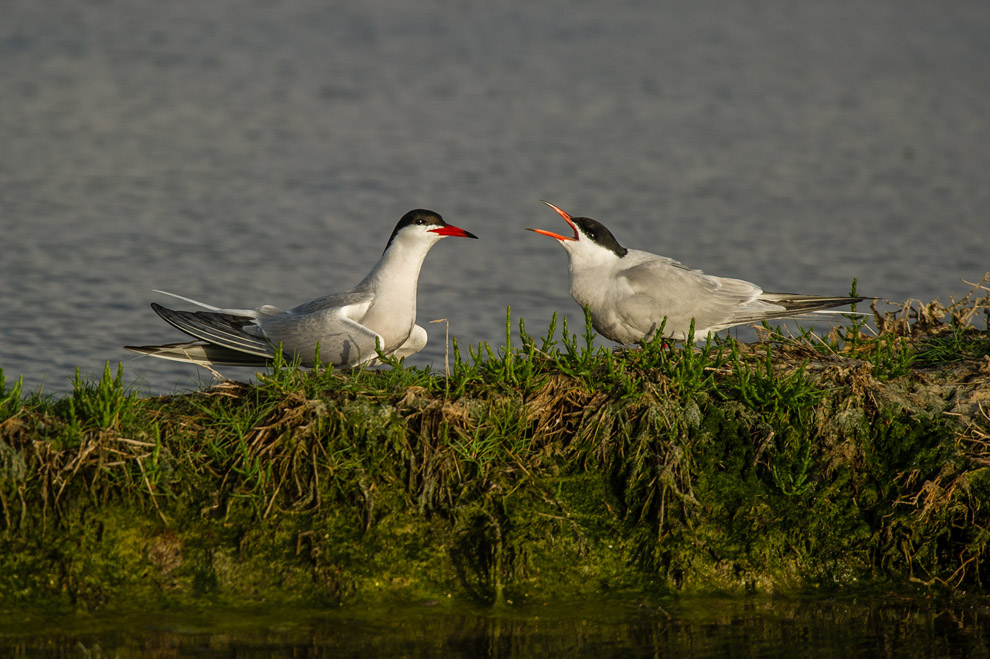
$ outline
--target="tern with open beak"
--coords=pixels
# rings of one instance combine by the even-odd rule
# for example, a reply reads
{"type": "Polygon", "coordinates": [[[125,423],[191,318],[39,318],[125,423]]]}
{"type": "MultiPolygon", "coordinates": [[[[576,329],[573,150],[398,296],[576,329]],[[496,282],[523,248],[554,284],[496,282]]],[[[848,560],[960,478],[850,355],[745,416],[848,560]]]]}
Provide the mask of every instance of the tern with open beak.
{"type": "Polygon", "coordinates": [[[636,344],[652,337],[662,327],[662,337],[682,341],[687,339],[693,318],[695,340],[704,340],[708,334],[737,325],[795,316],[861,301],[863,297],[835,297],[766,292],[758,285],[742,280],[706,275],[700,270],[689,268],[670,258],[623,247],[602,223],[587,217],[572,217],[553,204],[543,202],[558,213],[574,231],[571,237],[540,229],[528,229],[555,239],[565,250],[569,258],[570,294],[580,306],[589,310],[593,326],[602,336],[624,345],[636,344]]]}

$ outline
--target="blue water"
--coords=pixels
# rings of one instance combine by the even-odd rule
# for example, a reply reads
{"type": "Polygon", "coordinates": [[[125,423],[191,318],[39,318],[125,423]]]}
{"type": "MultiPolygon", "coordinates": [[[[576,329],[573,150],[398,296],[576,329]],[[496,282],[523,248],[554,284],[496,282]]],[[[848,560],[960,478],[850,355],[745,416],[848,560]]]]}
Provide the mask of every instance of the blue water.
{"type": "MultiPolygon", "coordinates": [[[[605,222],[623,244],[671,256],[708,272],[753,280],[772,290],[844,295],[856,276],[860,291],[894,301],[959,295],[990,269],[990,8],[985,1],[874,0],[868,3],[694,2],[372,2],[99,2],[22,0],[4,3],[0,34],[0,364],[9,380],[22,374],[27,388],[64,393],[76,366],[91,375],[119,361],[146,392],[163,393],[198,386],[196,368],[130,356],[120,346],[182,339],[147,308],[159,288],[223,306],[292,305],[354,285],[375,263],[396,220],[411,207],[429,207],[481,237],[479,241],[445,240],[429,255],[420,284],[419,324],[445,317],[461,343],[503,342],[506,305],[538,332],[555,311],[580,316],[567,291],[566,257],[558,246],[524,227],[564,228],[540,199],[605,222]]],[[[442,325],[428,325],[431,344],[410,362],[440,364],[444,351],[442,325]]]]}

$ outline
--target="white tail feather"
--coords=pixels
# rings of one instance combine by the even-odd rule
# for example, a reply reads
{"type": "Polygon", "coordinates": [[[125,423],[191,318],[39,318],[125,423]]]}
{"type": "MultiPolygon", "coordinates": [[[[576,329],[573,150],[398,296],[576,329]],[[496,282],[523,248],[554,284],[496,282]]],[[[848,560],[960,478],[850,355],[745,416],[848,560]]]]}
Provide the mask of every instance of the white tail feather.
{"type": "Polygon", "coordinates": [[[197,301],[190,298],[169,292],[157,289],[154,289],[153,292],[158,293],[179,299],[204,308],[217,312],[224,311],[220,308],[197,301]]]}

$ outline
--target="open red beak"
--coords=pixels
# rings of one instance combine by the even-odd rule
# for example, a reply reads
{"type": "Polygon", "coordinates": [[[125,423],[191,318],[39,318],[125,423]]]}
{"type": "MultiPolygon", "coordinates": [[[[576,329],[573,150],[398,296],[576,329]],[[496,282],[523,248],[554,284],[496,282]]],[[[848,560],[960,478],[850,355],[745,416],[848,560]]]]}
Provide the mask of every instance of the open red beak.
{"type": "Polygon", "coordinates": [[[563,210],[548,202],[540,200],[545,204],[558,213],[568,224],[574,232],[574,236],[570,237],[564,236],[547,230],[528,228],[528,230],[553,238],[560,241],[571,241],[578,240],[578,232],[576,227],[572,221],[570,216],[563,210]]]}
{"type": "Polygon", "coordinates": [[[471,238],[477,239],[477,236],[461,228],[449,224],[438,228],[428,230],[443,236],[449,236],[471,238]]]}

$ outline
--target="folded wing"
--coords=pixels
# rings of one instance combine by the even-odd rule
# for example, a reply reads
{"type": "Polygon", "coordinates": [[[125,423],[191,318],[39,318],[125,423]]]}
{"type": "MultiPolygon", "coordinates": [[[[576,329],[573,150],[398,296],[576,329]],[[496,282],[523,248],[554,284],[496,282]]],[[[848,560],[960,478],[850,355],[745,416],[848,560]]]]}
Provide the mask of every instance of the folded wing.
{"type": "Polygon", "coordinates": [[[198,311],[194,312],[174,310],[152,303],[153,310],[168,323],[187,334],[211,345],[258,358],[269,359],[275,356],[275,346],[259,332],[255,317],[251,316],[209,311],[198,311]]]}

